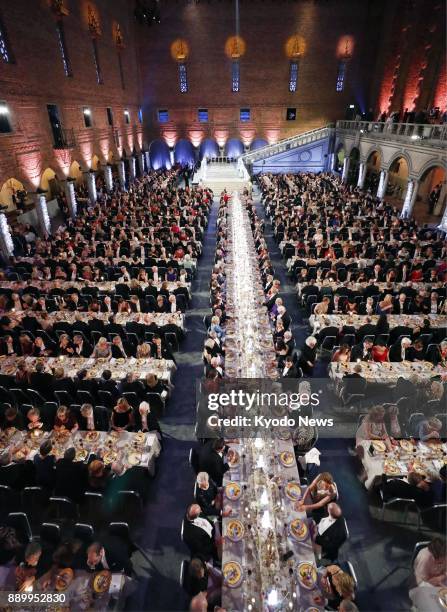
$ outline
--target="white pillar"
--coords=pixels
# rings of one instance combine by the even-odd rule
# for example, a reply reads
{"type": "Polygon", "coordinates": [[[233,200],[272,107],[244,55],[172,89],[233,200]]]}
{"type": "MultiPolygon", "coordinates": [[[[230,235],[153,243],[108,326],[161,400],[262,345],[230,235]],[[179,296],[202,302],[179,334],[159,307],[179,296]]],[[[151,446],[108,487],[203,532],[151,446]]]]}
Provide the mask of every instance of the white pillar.
{"type": "Polygon", "coordinates": [[[7,220],[5,213],[0,213],[0,248],[3,255],[6,260],[13,255],[14,251],[14,246],[9,226],[7,220]]]}
{"type": "Polygon", "coordinates": [[[330,156],[329,169],[332,173],[335,169],[335,165],[336,157],[335,153],[331,153],[330,156]]]}
{"type": "Polygon", "coordinates": [[[74,186],[74,181],[68,179],[64,181],[64,189],[66,197],[68,209],[71,217],[74,218],[77,216],[77,204],[74,186]]]}
{"type": "Polygon", "coordinates": [[[95,177],[95,172],[91,170],[83,173],[84,175],[88,190],[89,198],[91,204],[95,204],[97,200],[97,195],[95,177]]]}
{"type": "Polygon", "coordinates": [[[412,179],[408,179],[407,189],[402,210],[401,214],[401,218],[410,218],[412,214],[413,207],[416,200],[419,185],[419,181],[412,179]]]}
{"type": "Polygon", "coordinates": [[[39,232],[42,238],[47,238],[51,232],[51,225],[47,205],[46,197],[44,193],[37,193],[33,194],[39,226],[39,232]]]}
{"type": "Polygon", "coordinates": [[[136,160],[134,156],[131,156],[129,160],[130,182],[131,181],[132,182],[135,180],[136,176],[136,160]]]}
{"type": "Polygon", "coordinates": [[[170,148],[170,158],[171,166],[173,166],[175,162],[174,151],[174,147],[170,148]]]}
{"type": "Polygon", "coordinates": [[[124,162],[125,161],[122,160],[118,161],[118,169],[119,181],[122,189],[125,190],[126,186],[125,173],[125,169],[124,162]]]}
{"type": "Polygon", "coordinates": [[[381,170],[379,179],[379,183],[377,192],[377,196],[379,199],[383,199],[386,193],[387,183],[388,185],[389,172],[386,170],[381,170]]]}
{"type": "Polygon", "coordinates": [[[144,166],[144,153],[141,153],[138,158],[139,159],[139,163],[140,171],[142,177],[145,171],[144,166]]]}
{"type": "MultiPolygon", "coordinates": [[[[447,233],[447,205],[446,205],[440,224],[438,225],[438,229],[446,233],[447,233]]],[[[3,214],[0,216],[4,216],[3,214]]]]}
{"type": "Polygon", "coordinates": [[[104,175],[106,187],[106,188],[109,193],[113,191],[113,185],[112,168],[110,164],[105,165],[104,175]]]}
{"type": "Polygon", "coordinates": [[[346,182],[348,177],[348,173],[349,169],[350,161],[349,157],[345,157],[343,164],[342,179],[343,182],[346,182]]]}
{"type": "Polygon", "coordinates": [[[150,156],[149,151],[146,151],[144,155],[145,155],[146,160],[146,164],[147,172],[149,172],[151,167],[150,160],[150,156]]]}
{"type": "Polygon", "coordinates": [[[363,189],[366,176],[366,163],[364,162],[360,162],[359,167],[359,174],[357,183],[357,187],[361,189],[363,189]]]}

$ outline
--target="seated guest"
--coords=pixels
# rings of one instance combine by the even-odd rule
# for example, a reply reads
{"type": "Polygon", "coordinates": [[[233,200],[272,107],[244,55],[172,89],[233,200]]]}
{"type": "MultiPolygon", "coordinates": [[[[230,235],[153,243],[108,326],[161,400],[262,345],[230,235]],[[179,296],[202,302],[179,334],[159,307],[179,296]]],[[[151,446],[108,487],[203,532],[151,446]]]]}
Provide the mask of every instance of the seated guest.
{"type": "Polygon", "coordinates": [[[47,489],[52,490],[55,482],[55,456],[51,454],[52,446],[51,440],[47,440],[40,445],[39,453],[34,456],[35,476],[37,485],[47,489]]]}
{"type": "Polygon", "coordinates": [[[65,452],[63,457],[56,462],[55,467],[55,494],[63,497],[67,497],[77,503],[81,500],[87,485],[87,467],[84,463],[75,461],[76,453],[76,449],[70,446],[65,452]]]}
{"type": "Polygon", "coordinates": [[[22,443],[14,447],[10,447],[2,452],[0,456],[0,485],[5,485],[17,490],[22,490],[25,486],[30,486],[34,484],[34,464],[30,461],[17,461],[13,459],[14,453],[22,447],[22,443]]]}
{"type": "Polygon", "coordinates": [[[418,436],[421,441],[433,440],[437,440],[441,438],[441,434],[440,434],[442,427],[442,423],[437,417],[431,417],[433,418],[426,419],[420,422],[418,429],[418,436]]]}
{"type": "Polygon", "coordinates": [[[298,376],[298,371],[293,362],[293,361],[292,357],[288,356],[286,356],[284,361],[284,365],[282,369],[281,376],[284,378],[297,378],[298,376]]]}
{"type": "Polygon", "coordinates": [[[119,503],[119,499],[117,495],[119,491],[129,490],[136,491],[140,496],[143,501],[147,499],[150,475],[147,469],[142,466],[134,466],[126,469],[122,462],[117,461],[111,464],[111,476],[107,483],[106,495],[109,509],[112,512],[119,503]]]}
{"type": "Polygon", "coordinates": [[[194,597],[203,592],[207,594],[205,611],[209,605],[212,606],[220,600],[222,583],[222,574],[220,570],[216,568],[210,563],[205,563],[200,557],[195,557],[189,562],[188,573],[186,577],[186,589],[190,597],[194,597]]]}
{"type": "Polygon", "coordinates": [[[31,430],[38,429],[43,429],[43,422],[42,422],[39,409],[34,407],[29,409],[26,415],[28,421],[27,425],[27,429],[31,430]]]}
{"type": "Polygon", "coordinates": [[[101,358],[102,359],[107,359],[111,358],[112,354],[110,344],[105,337],[100,337],[92,353],[91,357],[95,359],[101,358]]]}
{"type": "Polygon", "coordinates": [[[376,334],[376,325],[373,324],[370,317],[366,317],[364,324],[360,326],[356,333],[356,336],[359,343],[363,341],[366,336],[370,336],[374,337],[376,334]]]}
{"type": "MultiPolygon", "coordinates": [[[[447,365],[447,340],[443,340],[440,344],[432,347],[427,352],[426,359],[434,365],[440,365],[444,367],[447,365]]],[[[447,304],[447,298],[446,301],[447,304]]]]}
{"type": "Polygon", "coordinates": [[[149,432],[156,433],[158,438],[161,439],[161,429],[158,420],[154,414],[152,413],[150,405],[147,401],[142,401],[139,406],[138,412],[136,413],[135,426],[138,431],[149,432]]]}
{"type": "Polygon", "coordinates": [[[72,433],[76,432],[79,428],[75,415],[65,406],[60,406],[57,410],[55,419],[54,424],[54,431],[69,431],[72,433]]]}
{"type": "Polygon", "coordinates": [[[84,403],[80,409],[80,413],[78,418],[79,428],[82,431],[90,431],[101,430],[102,424],[99,420],[98,415],[94,410],[91,404],[84,403]]]}
{"type": "Polygon", "coordinates": [[[119,386],[117,390],[121,393],[135,393],[138,399],[142,399],[144,395],[144,387],[141,381],[137,377],[136,372],[129,372],[119,386]]]}
{"type": "Polygon", "coordinates": [[[373,362],[379,363],[388,362],[389,350],[384,341],[379,339],[376,344],[372,348],[372,352],[373,362]]]}
{"type": "Polygon", "coordinates": [[[68,334],[61,334],[59,338],[58,352],[59,356],[65,356],[70,357],[74,356],[74,346],[68,334]]]}
{"type": "Polygon", "coordinates": [[[393,298],[391,294],[386,294],[383,299],[378,302],[377,307],[377,314],[381,315],[384,314],[391,314],[393,311],[394,306],[393,303],[393,298]]]}
{"type": "Polygon", "coordinates": [[[17,363],[17,368],[16,372],[14,376],[14,385],[20,388],[26,389],[30,387],[30,373],[26,365],[26,362],[20,359],[17,363]]]}
{"type": "Polygon", "coordinates": [[[92,347],[90,343],[84,340],[83,336],[79,334],[73,334],[73,341],[74,351],[73,356],[77,357],[88,358],[92,353],[92,347]]]}
{"type": "Polygon", "coordinates": [[[131,561],[129,551],[125,543],[121,539],[114,537],[108,536],[102,539],[102,542],[94,542],[88,546],[86,563],[84,569],[91,572],[96,572],[107,569],[113,572],[123,572],[130,577],[133,570],[131,561]]]}
{"type": "Polygon", "coordinates": [[[154,335],[152,341],[152,356],[156,359],[163,359],[172,360],[175,364],[175,360],[169,347],[166,343],[164,343],[159,335],[154,335]]]}
{"type": "Polygon", "coordinates": [[[438,588],[444,586],[447,580],[447,572],[446,543],[440,537],[434,537],[428,546],[421,549],[414,560],[413,567],[416,582],[417,586],[427,583],[438,588]]]}
{"type": "Polygon", "coordinates": [[[112,396],[112,400],[116,400],[119,396],[119,391],[116,382],[112,378],[112,374],[110,370],[104,370],[99,381],[99,388],[98,390],[110,392],[112,396]]]}
{"type": "Polygon", "coordinates": [[[361,443],[365,441],[376,440],[381,440],[385,442],[388,450],[392,450],[392,444],[386,428],[385,419],[386,409],[381,406],[372,406],[369,410],[367,415],[363,419],[356,433],[356,447],[361,446],[361,443]]]}
{"type": "Polygon", "coordinates": [[[74,381],[77,390],[88,391],[91,395],[94,400],[96,397],[96,393],[98,389],[98,382],[93,378],[88,378],[88,372],[85,368],[78,371],[78,372],[74,381]]]}
{"type": "Polygon", "coordinates": [[[230,469],[225,456],[227,448],[223,439],[215,439],[207,443],[201,450],[199,461],[200,470],[208,473],[209,477],[218,487],[222,486],[224,473],[230,469]]]}
{"type": "Polygon", "coordinates": [[[315,520],[319,520],[326,515],[327,505],[336,498],[336,487],[332,475],[326,471],[317,476],[307,488],[302,499],[297,504],[298,510],[305,512],[312,511],[312,514],[315,520]]]}
{"type": "Polygon", "coordinates": [[[412,314],[413,310],[411,306],[411,301],[407,299],[406,293],[400,293],[398,299],[394,300],[393,309],[393,313],[397,315],[399,314],[403,315],[404,314],[412,314]]]}
{"type": "Polygon", "coordinates": [[[326,567],[325,574],[326,583],[328,587],[328,607],[333,610],[339,610],[341,605],[342,601],[352,601],[354,598],[355,585],[354,580],[349,574],[345,572],[337,565],[330,565],[326,567]]]}
{"type": "Polygon", "coordinates": [[[111,426],[113,430],[118,431],[129,431],[133,429],[134,425],[134,419],[133,408],[125,398],[120,398],[117,403],[113,409],[111,417],[111,426]]]}
{"type": "Polygon", "coordinates": [[[426,471],[426,476],[425,480],[428,485],[432,504],[440,504],[445,503],[445,485],[443,480],[441,474],[436,471],[436,469],[428,467],[426,471]]]}
{"type": "Polygon", "coordinates": [[[317,303],[314,308],[313,314],[316,315],[323,315],[328,314],[330,306],[330,298],[326,296],[324,297],[323,297],[322,301],[317,303]]]}
{"type": "Polygon", "coordinates": [[[196,500],[200,507],[202,512],[207,516],[220,516],[221,506],[221,501],[218,495],[218,489],[214,482],[210,480],[209,475],[205,472],[198,472],[197,477],[196,500]]]}
{"type": "Polygon", "coordinates": [[[350,359],[351,362],[364,361],[373,361],[373,356],[372,351],[373,345],[373,341],[367,338],[361,344],[357,344],[352,347],[350,359]]]}
{"type": "Polygon", "coordinates": [[[391,346],[389,352],[389,361],[393,362],[412,361],[414,360],[414,352],[412,346],[412,342],[410,338],[405,337],[391,346]]]}
{"type": "Polygon", "coordinates": [[[214,315],[211,319],[210,331],[214,331],[219,339],[223,339],[225,336],[225,332],[223,328],[220,325],[219,317],[214,315]]]}
{"type": "Polygon", "coordinates": [[[148,374],[145,379],[144,383],[146,392],[149,393],[156,393],[160,394],[163,398],[167,397],[168,393],[168,387],[158,379],[157,375],[153,374],[148,374]]]}
{"type": "Polygon", "coordinates": [[[302,369],[304,376],[312,376],[316,360],[317,346],[317,339],[313,336],[309,336],[305,341],[303,346],[299,357],[298,366],[302,369]]]}
{"type": "Polygon", "coordinates": [[[101,459],[93,459],[88,466],[88,475],[87,477],[88,489],[95,492],[104,492],[106,489],[111,476],[110,469],[112,468],[109,466],[105,466],[101,459]]]}
{"type": "Polygon", "coordinates": [[[187,509],[184,522],[183,540],[189,549],[192,557],[197,556],[205,561],[207,561],[218,556],[217,544],[218,546],[217,537],[213,524],[206,517],[202,515],[200,506],[197,504],[192,504],[187,509]]]}
{"type": "Polygon", "coordinates": [[[44,341],[42,337],[37,336],[34,341],[33,346],[33,350],[32,355],[35,357],[50,357],[57,354],[57,345],[52,341],[48,340],[44,341]]]}
{"type": "Polygon", "coordinates": [[[348,363],[350,360],[351,349],[349,345],[345,344],[342,344],[334,353],[331,359],[332,362],[348,363]]]}
{"type": "Polygon", "coordinates": [[[18,411],[17,407],[9,406],[5,411],[3,416],[0,421],[0,430],[6,430],[10,428],[13,428],[21,430],[25,427],[24,419],[22,413],[18,411]]]}
{"type": "Polygon", "coordinates": [[[321,551],[321,557],[332,561],[338,558],[338,551],[347,538],[345,524],[340,506],[332,501],[327,507],[328,515],[322,518],[318,524],[315,542],[319,547],[321,551]]]}
{"type": "Polygon", "coordinates": [[[32,590],[32,586],[37,578],[43,574],[47,568],[44,565],[42,557],[42,547],[40,543],[34,540],[27,545],[24,554],[24,560],[16,567],[15,572],[16,583],[15,587],[20,592],[24,592],[30,589],[32,590]]]}
{"type": "Polygon", "coordinates": [[[38,362],[35,367],[35,372],[31,372],[30,377],[30,384],[31,388],[39,392],[46,400],[50,401],[54,401],[53,392],[53,375],[45,371],[45,364],[38,362]]]}
{"type": "Polygon", "coordinates": [[[213,375],[215,374],[218,378],[223,378],[224,374],[223,369],[220,364],[220,361],[218,357],[212,357],[209,362],[205,367],[206,377],[209,378],[213,375]]]}
{"type": "Polygon", "coordinates": [[[115,335],[112,340],[111,347],[110,345],[111,350],[111,354],[112,358],[126,359],[132,355],[133,350],[130,344],[126,341],[125,346],[121,337],[117,335],[115,335]]]}
{"type": "Polygon", "coordinates": [[[150,343],[146,342],[145,342],[138,345],[136,351],[136,358],[140,359],[143,358],[150,358],[151,356],[151,347],[150,343]]]}

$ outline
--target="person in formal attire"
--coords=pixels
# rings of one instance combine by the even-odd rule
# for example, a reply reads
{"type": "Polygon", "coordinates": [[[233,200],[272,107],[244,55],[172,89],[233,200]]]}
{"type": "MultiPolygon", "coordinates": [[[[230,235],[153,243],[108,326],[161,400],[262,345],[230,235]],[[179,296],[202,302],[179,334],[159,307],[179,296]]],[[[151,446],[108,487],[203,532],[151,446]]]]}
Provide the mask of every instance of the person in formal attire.
{"type": "Polygon", "coordinates": [[[108,536],[100,542],[94,542],[87,547],[87,556],[85,570],[92,572],[97,572],[103,570],[109,570],[112,572],[123,572],[130,577],[133,570],[129,551],[125,543],[120,538],[108,536]]]}
{"type": "Polygon", "coordinates": [[[91,357],[94,359],[108,359],[112,357],[112,352],[110,344],[105,337],[100,337],[98,341],[93,350],[91,357]]]}
{"type": "Polygon", "coordinates": [[[379,339],[376,343],[372,348],[372,353],[373,361],[379,363],[387,362],[389,359],[389,350],[384,341],[379,339]]]}
{"type": "Polygon", "coordinates": [[[223,439],[211,440],[207,445],[204,446],[200,455],[199,460],[200,470],[208,473],[210,478],[218,487],[222,487],[223,478],[224,474],[229,470],[229,466],[226,460],[226,456],[227,448],[223,439]]]}
{"type": "Polygon", "coordinates": [[[183,540],[189,549],[192,557],[196,556],[206,561],[220,556],[219,550],[221,550],[221,542],[219,537],[212,522],[207,519],[202,513],[199,505],[195,503],[187,508],[184,521],[183,540]]]}
{"type": "Polygon", "coordinates": [[[111,466],[106,466],[102,460],[98,458],[94,458],[88,465],[88,489],[94,492],[100,492],[104,493],[108,485],[108,483],[111,477],[111,466]]]}
{"type": "Polygon", "coordinates": [[[367,415],[363,419],[356,433],[356,446],[359,447],[363,441],[376,440],[380,440],[384,442],[389,452],[392,448],[392,443],[386,427],[385,420],[386,411],[384,407],[378,405],[370,408],[367,415]]]}
{"type": "Polygon", "coordinates": [[[47,401],[51,401],[54,399],[53,394],[53,377],[51,373],[45,372],[45,364],[38,362],[35,367],[35,371],[30,373],[30,384],[31,388],[39,392],[47,401]]]}
{"type": "Polygon", "coordinates": [[[205,563],[201,558],[195,557],[189,562],[188,571],[186,578],[186,589],[189,596],[193,598],[202,593],[206,593],[206,606],[205,610],[212,606],[220,601],[222,584],[222,574],[220,570],[216,568],[210,562],[205,563]]]}
{"type": "Polygon", "coordinates": [[[77,357],[87,358],[91,356],[93,350],[91,344],[83,339],[85,338],[80,334],[73,334],[73,341],[74,351],[73,356],[79,356],[77,357]]]}
{"type": "Polygon", "coordinates": [[[220,516],[222,507],[222,501],[218,491],[218,488],[214,482],[210,479],[208,474],[202,471],[197,474],[196,500],[200,507],[203,514],[207,516],[220,516]]]}
{"type": "Polygon", "coordinates": [[[67,497],[76,503],[80,502],[86,489],[87,483],[87,467],[84,463],[75,461],[76,451],[74,447],[70,447],[64,451],[64,456],[55,463],[55,494],[62,497],[67,497]]]}
{"type": "Polygon", "coordinates": [[[340,506],[334,502],[330,502],[327,507],[328,516],[322,518],[318,524],[315,541],[317,547],[317,552],[321,557],[333,561],[338,558],[338,551],[347,538],[345,523],[340,506]]]}
{"type": "Polygon", "coordinates": [[[4,431],[10,428],[14,428],[20,430],[25,429],[25,424],[23,416],[21,412],[19,412],[18,408],[14,406],[10,406],[6,408],[3,416],[0,420],[0,429],[4,431]]]}
{"type": "Polygon", "coordinates": [[[298,364],[302,371],[305,376],[312,376],[317,356],[317,339],[313,336],[309,336],[305,341],[300,353],[298,364]]]}
{"type": "Polygon", "coordinates": [[[39,449],[39,453],[34,456],[35,475],[36,483],[37,485],[49,490],[52,490],[55,482],[55,456],[51,454],[52,448],[52,444],[51,440],[47,440],[41,444],[39,449]]]}
{"type": "Polygon", "coordinates": [[[331,359],[332,362],[347,363],[350,361],[351,348],[350,346],[346,344],[342,344],[334,353],[331,359]]]}
{"type": "Polygon", "coordinates": [[[22,443],[17,446],[9,447],[0,454],[0,485],[8,486],[16,490],[22,490],[24,487],[33,485],[35,480],[35,472],[33,463],[29,461],[15,461],[13,458],[14,453],[22,447],[22,443]]]}
{"type": "Polygon", "coordinates": [[[398,341],[391,346],[389,352],[389,361],[394,362],[410,361],[414,361],[414,352],[412,346],[412,342],[410,338],[405,337],[398,341]]]}
{"type": "Polygon", "coordinates": [[[307,512],[311,511],[314,519],[318,520],[327,514],[327,505],[336,498],[337,490],[332,475],[328,472],[323,472],[317,476],[307,488],[301,500],[297,502],[298,511],[307,512]]]}
{"type": "Polygon", "coordinates": [[[421,441],[434,440],[438,440],[441,438],[442,422],[436,417],[430,417],[432,418],[422,420],[419,425],[418,430],[419,438],[421,441]]]}
{"type": "Polygon", "coordinates": [[[120,398],[117,403],[113,409],[111,417],[111,426],[113,430],[118,431],[129,431],[133,429],[135,423],[134,420],[133,408],[125,398],[120,398]]]}
{"type": "Polygon", "coordinates": [[[366,361],[373,361],[372,349],[373,347],[373,341],[367,337],[362,343],[354,345],[351,351],[350,360],[351,362],[366,361]]]}
{"type": "Polygon", "coordinates": [[[79,428],[75,415],[71,412],[69,408],[65,406],[60,406],[57,410],[55,419],[54,424],[54,431],[70,431],[73,435],[79,428]]]}
{"type": "Polygon", "coordinates": [[[298,376],[298,371],[293,362],[293,360],[291,356],[287,356],[284,360],[284,365],[281,372],[281,376],[284,378],[297,378],[298,376]]]}
{"type": "Polygon", "coordinates": [[[414,574],[417,585],[425,584],[429,584],[436,587],[441,587],[445,585],[447,581],[447,569],[446,544],[444,540],[438,537],[434,537],[428,545],[419,551],[414,561],[413,566],[414,574]]]}

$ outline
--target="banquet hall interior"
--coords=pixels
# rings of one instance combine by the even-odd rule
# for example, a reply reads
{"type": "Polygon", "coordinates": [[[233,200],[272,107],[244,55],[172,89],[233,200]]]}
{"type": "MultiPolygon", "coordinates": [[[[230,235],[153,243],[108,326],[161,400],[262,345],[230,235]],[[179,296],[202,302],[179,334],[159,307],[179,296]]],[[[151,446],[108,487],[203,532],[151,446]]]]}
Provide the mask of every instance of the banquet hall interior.
{"type": "Polygon", "coordinates": [[[446,520],[447,394],[447,124],[446,1],[440,0],[0,0],[0,610],[130,610],[134,611],[299,612],[441,612],[447,609],[446,520]]]}

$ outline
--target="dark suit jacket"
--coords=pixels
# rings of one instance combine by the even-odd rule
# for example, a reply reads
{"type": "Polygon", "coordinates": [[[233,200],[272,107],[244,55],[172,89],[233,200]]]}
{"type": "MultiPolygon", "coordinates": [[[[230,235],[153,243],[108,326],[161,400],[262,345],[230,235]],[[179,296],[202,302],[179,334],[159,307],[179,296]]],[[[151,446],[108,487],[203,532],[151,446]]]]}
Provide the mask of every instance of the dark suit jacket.
{"type": "Polygon", "coordinates": [[[42,459],[38,453],[34,458],[35,474],[36,472],[35,480],[37,485],[48,489],[52,489],[54,485],[55,479],[55,471],[54,467],[55,463],[55,459],[54,455],[48,455],[42,459]]]}
{"type": "MultiPolygon", "coordinates": [[[[199,557],[205,561],[207,561],[213,557],[215,550],[214,541],[212,537],[209,537],[205,530],[195,525],[185,517],[184,524],[183,540],[190,550],[191,557],[199,557]]],[[[207,517],[201,515],[203,519],[207,517]]]]}
{"type": "Polygon", "coordinates": [[[358,360],[364,361],[368,361],[372,360],[372,351],[370,350],[367,351],[366,357],[363,356],[364,350],[363,344],[358,344],[354,346],[353,347],[351,351],[350,361],[352,362],[356,362],[358,360]]]}
{"type": "Polygon", "coordinates": [[[10,486],[11,488],[20,490],[27,486],[32,486],[35,481],[35,469],[33,463],[30,461],[26,461],[19,463],[14,463],[0,467],[0,484],[3,485],[10,486]]]}
{"type": "Polygon", "coordinates": [[[80,501],[87,487],[87,469],[86,465],[80,462],[72,462],[62,458],[56,462],[55,471],[55,493],[59,496],[65,496],[76,502],[80,501]]]}
{"type": "Polygon", "coordinates": [[[331,560],[337,559],[339,549],[346,540],[346,534],[343,517],[339,517],[328,529],[326,529],[322,535],[318,534],[317,535],[315,542],[322,547],[322,556],[331,560]]]}
{"type": "Polygon", "coordinates": [[[46,400],[51,401],[53,400],[53,376],[48,373],[43,373],[33,372],[30,376],[30,388],[31,388],[39,392],[46,400]]]}
{"type": "Polygon", "coordinates": [[[228,464],[224,462],[224,459],[210,446],[205,446],[202,450],[199,460],[200,470],[207,472],[211,480],[215,482],[218,487],[222,486],[223,477],[225,473],[229,468],[228,464]]]}
{"type": "Polygon", "coordinates": [[[376,333],[376,327],[375,325],[370,323],[366,323],[359,328],[356,335],[359,343],[363,342],[364,337],[367,336],[372,336],[374,337],[376,333]]]}
{"type": "MultiPolygon", "coordinates": [[[[132,573],[132,564],[130,558],[131,552],[124,541],[116,536],[107,536],[100,537],[100,542],[104,548],[105,554],[105,558],[108,568],[113,572],[119,572],[124,571],[125,574],[130,576],[132,573]]],[[[90,572],[96,572],[106,568],[101,562],[96,565],[94,569],[90,568],[87,564],[87,555],[85,554],[79,559],[78,568],[90,572]]]]}

